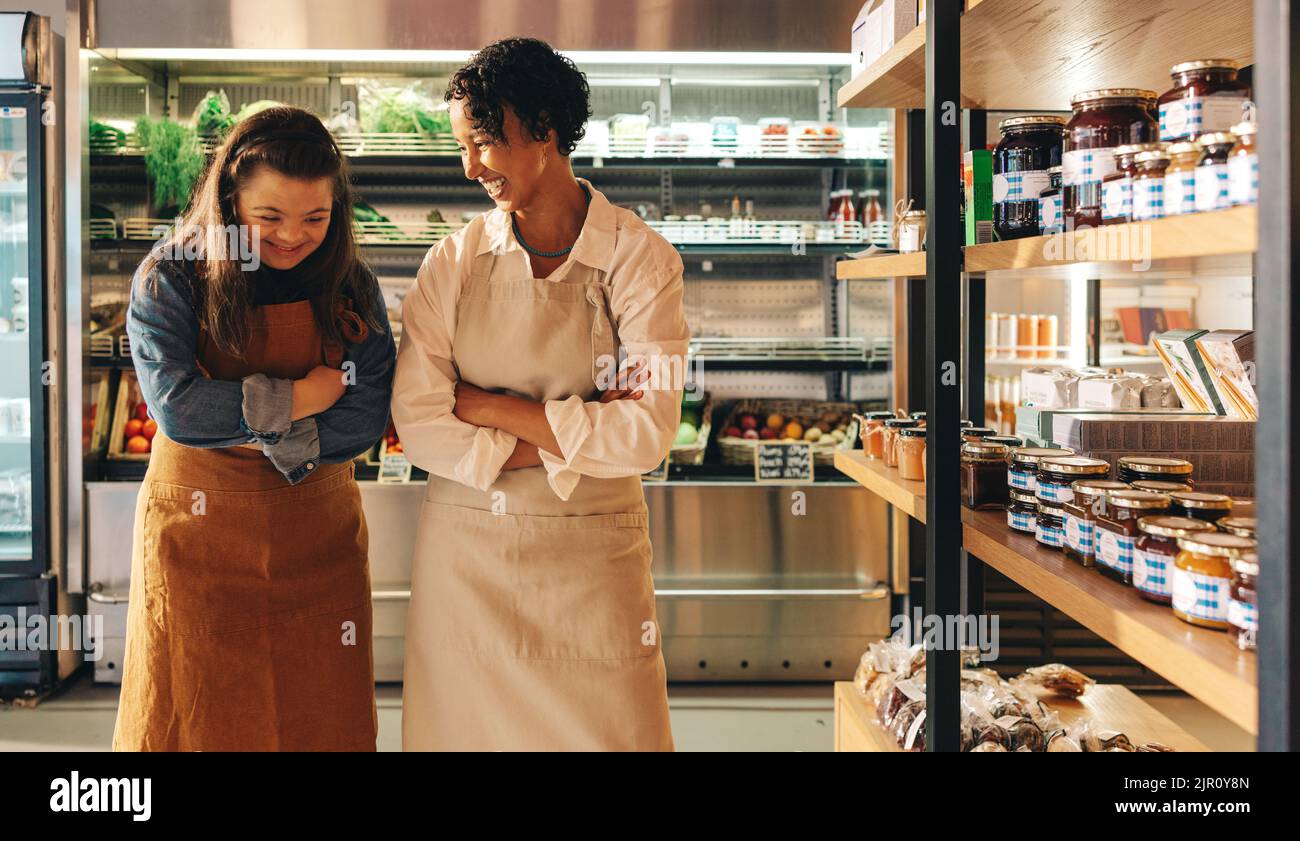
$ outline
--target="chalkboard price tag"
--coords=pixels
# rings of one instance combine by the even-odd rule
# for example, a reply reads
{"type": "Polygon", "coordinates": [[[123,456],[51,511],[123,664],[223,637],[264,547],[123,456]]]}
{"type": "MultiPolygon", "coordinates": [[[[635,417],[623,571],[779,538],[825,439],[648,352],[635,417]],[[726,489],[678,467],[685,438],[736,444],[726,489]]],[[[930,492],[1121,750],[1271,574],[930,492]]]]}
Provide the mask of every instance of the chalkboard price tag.
{"type": "Polygon", "coordinates": [[[809,442],[766,441],[754,446],[755,481],[759,483],[773,483],[812,482],[814,478],[814,460],[812,446],[809,442]]]}
{"type": "Polygon", "coordinates": [[[403,453],[385,453],[382,458],[377,479],[379,483],[392,484],[402,484],[409,483],[412,471],[412,465],[403,453]]]}
{"type": "Polygon", "coordinates": [[[660,482],[668,481],[670,453],[664,455],[664,457],[661,463],[650,472],[643,475],[643,481],[660,482]]]}

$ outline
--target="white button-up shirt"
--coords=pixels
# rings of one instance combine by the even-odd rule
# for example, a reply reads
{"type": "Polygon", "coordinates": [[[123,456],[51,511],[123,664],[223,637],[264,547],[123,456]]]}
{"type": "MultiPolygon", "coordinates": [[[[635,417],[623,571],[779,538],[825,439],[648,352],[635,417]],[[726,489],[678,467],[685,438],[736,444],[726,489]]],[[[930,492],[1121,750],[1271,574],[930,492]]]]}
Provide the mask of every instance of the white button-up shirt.
{"type": "MultiPolygon", "coordinates": [[[[408,460],[428,472],[485,491],[495,482],[517,439],[505,431],[466,424],[453,415],[456,373],[451,360],[458,301],[463,284],[469,283],[474,257],[492,250],[497,254],[493,277],[533,278],[529,256],[514,238],[509,214],[494,208],[431,248],[402,306],[402,337],[397,359],[392,405],[393,420],[408,460]]],[[[561,282],[576,263],[607,272],[612,317],[628,356],[679,360],[672,368],[682,373],[690,337],[683,308],[683,264],[675,248],[630,211],[614,206],[588,183],[591,195],[587,216],[569,257],[547,280],[561,282]]],[[[580,395],[545,402],[545,414],[563,454],[559,456],[539,450],[552,490],[562,499],[568,499],[582,475],[604,478],[643,474],[657,466],[677,433],[683,382],[667,382],[666,369],[653,365],[641,399],[585,403],[580,395]]]]}

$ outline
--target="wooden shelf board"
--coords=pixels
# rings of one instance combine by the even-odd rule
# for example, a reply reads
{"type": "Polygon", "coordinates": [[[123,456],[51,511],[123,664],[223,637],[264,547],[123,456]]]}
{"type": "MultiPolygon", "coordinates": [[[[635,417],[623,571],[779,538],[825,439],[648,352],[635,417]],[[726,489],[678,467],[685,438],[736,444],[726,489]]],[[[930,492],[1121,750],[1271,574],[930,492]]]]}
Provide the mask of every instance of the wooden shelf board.
{"type": "Polygon", "coordinates": [[[964,268],[968,273],[1011,269],[1048,268],[1080,263],[1117,262],[1140,264],[1146,261],[1251,253],[1257,249],[1258,214],[1256,207],[1238,207],[1220,211],[1197,213],[1138,223],[1129,223],[1082,230],[1060,235],[1032,237],[964,247],[964,268]]]}
{"type": "MultiPolygon", "coordinates": [[[[968,10],[961,18],[961,82],[963,107],[991,110],[1069,110],[1071,97],[1082,90],[1112,87],[1140,87],[1162,92],[1172,87],[1169,70],[1174,63],[1198,56],[1234,59],[1244,65],[1253,63],[1253,9],[1250,0],[1152,0],[1143,4],[1124,0],[984,0],[968,10]]],[[[894,47],[839,89],[839,107],[919,108],[925,105],[925,24],[906,34],[894,47]]]]}
{"type": "Polygon", "coordinates": [[[912,252],[904,254],[887,254],[840,261],[837,265],[837,278],[842,279],[879,279],[897,277],[925,277],[927,272],[925,252],[912,252]]]}
{"type": "MultiPolygon", "coordinates": [[[[1063,725],[1069,725],[1085,715],[1101,729],[1123,732],[1135,744],[1156,741],[1182,752],[1205,752],[1208,748],[1125,687],[1111,684],[1093,685],[1080,699],[1067,699],[1035,687],[1034,694],[1045,704],[1059,713],[1063,725]]],[[[857,692],[852,682],[838,682],[834,684],[835,724],[835,747],[840,752],[903,752],[892,737],[880,726],[874,706],[857,692]]]]}
{"type": "Polygon", "coordinates": [[[897,469],[886,467],[882,461],[868,458],[861,450],[835,452],[835,467],[887,502],[923,524],[926,517],[925,482],[903,480],[899,477],[897,469]]]}
{"type": "Polygon", "coordinates": [[[969,552],[1244,729],[1257,733],[1258,692],[1255,654],[1240,651],[1227,633],[1192,626],[1175,617],[1170,608],[1143,600],[1134,588],[1126,587],[1072,561],[1060,552],[1041,547],[1034,538],[1008,529],[1003,511],[973,511],[963,508],[964,546],[969,552]]]}

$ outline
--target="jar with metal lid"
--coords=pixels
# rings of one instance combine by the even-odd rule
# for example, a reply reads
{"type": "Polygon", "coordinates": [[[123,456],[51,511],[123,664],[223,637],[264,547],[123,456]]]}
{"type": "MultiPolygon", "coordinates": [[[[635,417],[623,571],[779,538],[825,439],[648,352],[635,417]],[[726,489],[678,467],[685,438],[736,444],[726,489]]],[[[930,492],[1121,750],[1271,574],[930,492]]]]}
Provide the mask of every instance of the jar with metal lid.
{"type": "Polygon", "coordinates": [[[912,481],[924,481],[925,469],[926,428],[919,426],[899,429],[896,447],[898,468],[900,478],[912,481]]]}
{"type": "Polygon", "coordinates": [[[893,413],[885,411],[875,411],[857,415],[860,426],[859,435],[862,442],[864,454],[869,459],[883,459],[884,425],[885,420],[896,418],[893,413]]]}
{"type": "Polygon", "coordinates": [[[1257,532],[1257,520],[1253,517],[1230,516],[1218,520],[1216,524],[1219,529],[1226,533],[1255,539],[1257,532]]]}
{"type": "Polygon", "coordinates": [[[927,221],[926,210],[911,210],[902,214],[898,227],[898,248],[901,253],[911,253],[921,251],[924,247],[926,236],[927,221]]]}
{"type": "Polygon", "coordinates": [[[1175,615],[1190,624],[1222,630],[1226,629],[1231,582],[1231,560],[1256,553],[1256,540],[1217,532],[1204,532],[1193,536],[1178,539],[1179,553],[1175,560],[1172,590],[1172,608],[1175,615]]]}
{"type": "Polygon", "coordinates": [[[1005,445],[988,443],[983,441],[973,441],[962,444],[960,462],[962,502],[966,507],[977,510],[996,509],[1004,508],[1008,500],[1007,474],[1009,449],[1005,445]]]}
{"type": "Polygon", "coordinates": [[[1062,167],[1058,166],[1048,168],[1049,186],[1040,193],[1039,202],[1039,225],[1041,234],[1046,235],[1060,233],[1064,230],[1061,188],[1062,190],[1062,167]]]}
{"type": "Polygon", "coordinates": [[[1213,524],[1228,515],[1232,508],[1232,497],[1223,494],[1188,491],[1178,491],[1170,494],[1172,515],[1199,519],[1213,524]]]}
{"type": "Polygon", "coordinates": [[[986,442],[1004,444],[1013,449],[1024,447],[1024,440],[1016,436],[1004,436],[996,435],[983,438],[986,442]]]}
{"type": "Polygon", "coordinates": [[[1125,144],[1114,148],[1115,170],[1104,177],[1102,181],[1102,205],[1101,216],[1103,225],[1123,223],[1132,221],[1132,200],[1133,178],[1135,170],[1135,158],[1138,153],[1160,149],[1159,143],[1144,143],[1142,144],[1125,144]]]}
{"type": "Polygon", "coordinates": [[[1165,214],[1164,205],[1165,172],[1170,162],[1169,154],[1164,149],[1136,154],[1135,159],[1135,167],[1133,187],[1133,221],[1145,221],[1163,218],[1165,214]]]}
{"type": "Polygon", "coordinates": [[[1045,458],[1040,460],[1038,467],[1036,494],[1039,501],[1058,506],[1073,499],[1072,483],[1079,480],[1109,478],[1110,466],[1105,460],[1072,455],[1045,458]]]}
{"type": "Polygon", "coordinates": [[[1199,139],[1202,151],[1195,173],[1195,198],[1194,203],[1196,211],[1201,212],[1225,209],[1231,206],[1229,191],[1228,164],[1229,154],[1237,139],[1231,132],[1213,132],[1201,135],[1199,139]]]}
{"type": "Polygon", "coordinates": [[[1239,80],[1236,62],[1226,59],[1205,59],[1182,62],[1173,66],[1170,71],[1175,86],[1159,97],[1158,104],[1160,139],[1166,141],[1195,137],[1205,132],[1224,131],[1241,119],[1243,107],[1250,97],[1250,87],[1239,80]]]}
{"type": "Polygon", "coordinates": [[[1117,478],[1121,481],[1131,484],[1144,480],[1181,482],[1194,487],[1191,477],[1194,468],[1191,462],[1179,458],[1140,456],[1131,455],[1121,457],[1117,462],[1118,473],[1117,478]]]}
{"type": "Polygon", "coordinates": [[[1172,576],[1175,559],[1178,553],[1177,539],[1212,530],[1213,526],[1205,521],[1178,516],[1153,516],[1139,518],[1138,525],[1139,535],[1134,545],[1132,583],[1143,598],[1161,604],[1169,604],[1172,596],[1172,576]]]}
{"type": "Polygon", "coordinates": [[[1181,215],[1195,212],[1195,185],[1196,171],[1202,155],[1202,148],[1199,142],[1194,140],[1186,140],[1169,144],[1166,150],[1169,156],[1169,163],[1164,173],[1163,206],[1165,216],[1181,215]]]}
{"type": "Polygon", "coordinates": [[[1016,531],[1029,534],[1036,534],[1037,505],[1036,498],[1033,494],[1025,493],[1012,488],[1009,492],[1009,503],[1007,509],[1007,523],[1009,528],[1016,531]]]}
{"type": "Polygon", "coordinates": [[[891,417],[883,421],[882,460],[886,467],[897,468],[897,450],[898,432],[903,429],[918,426],[917,422],[910,419],[891,417]]]}
{"type": "Polygon", "coordinates": [[[1192,490],[1191,486],[1183,482],[1152,480],[1138,480],[1130,483],[1131,489],[1156,492],[1169,494],[1178,491],[1188,491],[1192,490]]]}
{"type": "Polygon", "coordinates": [[[1129,489],[1125,483],[1104,479],[1075,480],[1072,484],[1072,500],[1062,505],[1065,518],[1065,539],[1062,548],[1065,555],[1085,567],[1093,567],[1095,560],[1095,527],[1097,516],[1105,511],[1106,494],[1112,491],[1129,489]]]}
{"type": "Polygon", "coordinates": [[[1010,118],[999,123],[1001,138],[992,155],[993,170],[992,189],[994,230],[1001,240],[1040,235],[1039,202],[1041,192],[1051,184],[1047,169],[1060,165],[1065,118],[1052,115],[1030,115],[1010,118]]]}
{"type": "Polygon", "coordinates": [[[1040,544],[1054,548],[1059,549],[1063,546],[1065,534],[1064,529],[1064,515],[1062,509],[1058,506],[1039,500],[1035,522],[1035,538],[1040,544]]]}
{"type": "Polygon", "coordinates": [[[1232,205],[1254,205],[1258,203],[1259,183],[1259,162],[1255,144],[1256,134],[1256,124],[1252,122],[1243,122],[1233,126],[1232,131],[1237,139],[1229,154],[1228,163],[1229,197],[1232,205]]]}
{"type": "Polygon", "coordinates": [[[961,434],[964,442],[983,440],[996,435],[996,430],[989,427],[981,427],[969,426],[961,429],[961,434]]]}
{"type": "Polygon", "coordinates": [[[1134,546],[1138,535],[1137,523],[1143,517],[1163,515],[1167,513],[1170,500],[1168,495],[1132,490],[1118,490],[1107,493],[1106,511],[1098,515],[1096,523],[1095,557],[1097,571],[1126,585],[1132,582],[1134,546]]]}
{"type": "Polygon", "coordinates": [[[1063,215],[1067,227],[1097,227],[1101,221],[1101,186],[1103,178],[1114,170],[1113,148],[1121,145],[1152,142],[1158,140],[1158,124],[1150,111],[1157,97],[1154,91],[1128,88],[1109,88],[1082,92],[1072,98],[1073,115],[1067,125],[1062,157],[1063,215]]]}
{"type": "Polygon", "coordinates": [[[1011,450],[1008,477],[1008,483],[1011,488],[1031,493],[1036,493],[1038,465],[1042,458],[1053,458],[1073,455],[1073,450],[1069,448],[1022,447],[1011,450]]]}
{"type": "Polygon", "coordinates": [[[1241,650],[1256,649],[1258,626],[1258,611],[1257,592],[1258,558],[1257,553],[1249,553],[1238,558],[1230,559],[1231,573],[1227,622],[1236,639],[1236,643],[1241,650]]]}
{"type": "Polygon", "coordinates": [[[921,425],[925,425],[927,414],[925,411],[916,411],[909,413],[909,418],[916,421],[921,425]]]}

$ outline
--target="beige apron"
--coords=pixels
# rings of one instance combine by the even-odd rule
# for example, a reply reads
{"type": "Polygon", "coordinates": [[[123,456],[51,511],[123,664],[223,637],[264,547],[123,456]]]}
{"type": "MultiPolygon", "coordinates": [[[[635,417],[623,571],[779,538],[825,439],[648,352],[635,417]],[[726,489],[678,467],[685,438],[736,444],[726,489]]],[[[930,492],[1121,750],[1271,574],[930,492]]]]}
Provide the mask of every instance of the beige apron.
{"type": "MultiPolygon", "coordinates": [[[[665,669],[658,639],[647,514],[639,476],[613,479],[582,477],[568,502],[560,500],[550,488],[544,467],[505,471],[486,493],[447,479],[430,476],[418,526],[405,651],[403,745],[405,750],[672,750],[665,669]]],[[[598,357],[617,354],[618,340],[610,312],[606,273],[576,263],[563,280],[492,276],[495,254],[477,256],[458,303],[452,358],[465,382],[542,401],[577,395],[594,400],[598,357]]]]}

